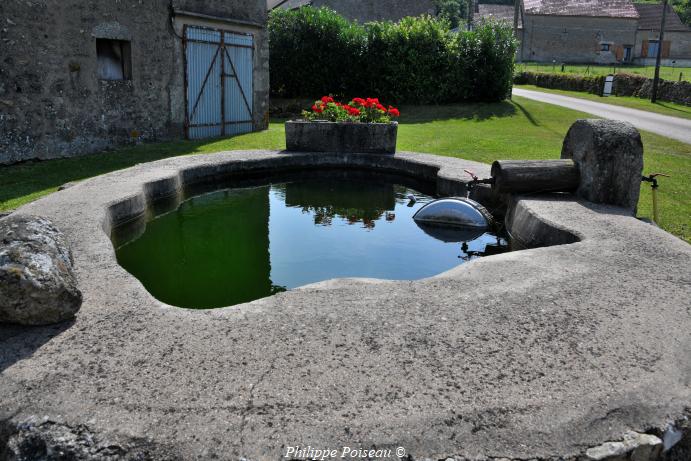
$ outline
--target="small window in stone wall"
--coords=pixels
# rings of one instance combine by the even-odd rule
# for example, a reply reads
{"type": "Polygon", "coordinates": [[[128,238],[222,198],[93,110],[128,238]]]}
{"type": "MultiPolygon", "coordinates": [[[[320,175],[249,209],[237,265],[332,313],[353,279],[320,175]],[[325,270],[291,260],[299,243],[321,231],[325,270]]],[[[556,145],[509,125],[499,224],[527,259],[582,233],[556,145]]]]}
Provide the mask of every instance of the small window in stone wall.
{"type": "Polygon", "coordinates": [[[611,47],[611,44],[607,43],[602,43],[601,46],[601,51],[607,52],[610,51],[611,47]]]}
{"type": "Polygon", "coordinates": [[[103,80],[131,80],[131,46],[129,41],[120,40],[104,39],[96,39],[99,78],[103,80]]]}
{"type": "Polygon", "coordinates": [[[625,46],[624,47],[624,51],[623,60],[626,62],[630,62],[632,58],[632,55],[633,47],[629,45],[625,46]]]}

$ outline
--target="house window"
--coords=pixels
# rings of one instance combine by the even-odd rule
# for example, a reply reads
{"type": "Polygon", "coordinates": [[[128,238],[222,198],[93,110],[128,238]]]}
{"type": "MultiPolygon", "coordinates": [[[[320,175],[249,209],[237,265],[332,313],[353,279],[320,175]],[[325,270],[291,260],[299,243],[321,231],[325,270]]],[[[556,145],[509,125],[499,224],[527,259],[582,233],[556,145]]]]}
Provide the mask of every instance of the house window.
{"type": "Polygon", "coordinates": [[[103,80],[131,80],[131,46],[129,41],[105,39],[96,39],[99,78],[103,80]]]}
{"type": "Polygon", "coordinates": [[[656,41],[650,40],[648,43],[648,51],[647,56],[650,57],[656,57],[658,53],[659,45],[659,41],[655,40],[656,41]]]}
{"type": "Polygon", "coordinates": [[[610,50],[611,45],[608,43],[602,43],[601,46],[601,51],[607,52],[611,51],[610,50]]]}
{"type": "Polygon", "coordinates": [[[630,62],[632,57],[632,46],[625,46],[624,49],[624,53],[623,60],[626,62],[630,62]]]}

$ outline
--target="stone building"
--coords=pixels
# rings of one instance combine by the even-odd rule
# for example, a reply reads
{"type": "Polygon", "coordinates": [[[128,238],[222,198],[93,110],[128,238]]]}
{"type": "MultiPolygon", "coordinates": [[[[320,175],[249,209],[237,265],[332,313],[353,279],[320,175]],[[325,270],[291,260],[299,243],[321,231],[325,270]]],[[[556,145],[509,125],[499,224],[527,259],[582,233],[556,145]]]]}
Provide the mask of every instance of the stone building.
{"type": "Polygon", "coordinates": [[[522,9],[524,25],[519,57],[523,61],[585,63],[598,63],[602,64],[616,62],[616,46],[626,46],[632,49],[634,44],[638,21],[638,14],[631,0],[581,0],[577,1],[555,0],[524,0],[522,9]]]}
{"type": "MultiPolygon", "coordinates": [[[[663,65],[671,65],[673,60],[677,65],[691,65],[691,29],[683,24],[670,5],[667,10],[665,26],[666,31],[663,43],[659,46],[659,33],[662,9],[661,4],[640,4],[627,0],[522,0],[521,4],[518,37],[521,42],[516,59],[523,61],[608,64],[622,64],[631,63],[649,65],[654,64],[657,47],[661,46],[661,54],[663,65]]],[[[488,18],[503,20],[513,24],[514,5],[488,5],[476,3],[475,22],[488,18]]]]}
{"type": "Polygon", "coordinates": [[[0,6],[0,165],[28,159],[42,159],[90,153],[121,144],[165,139],[194,138],[227,135],[264,128],[268,119],[269,72],[268,67],[268,43],[265,31],[267,0],[96,0],[2,0],[0,6]]]}
{"type": "MultiPolygon", "coordinates": [[[[634,49],[634,60],[637,64],[654,65],[659,44],[659,36],[662,12],[662,4],[652,4],[634,3],[639,15],[638,27],[634,49]]],[[[662,64],[668,66],[673,64],[691,66],[691,29],[683,23],[672,7],[668,5],[665,20],[665,30],[661,50],[662,64]]]]}
{"type": "Polygon", "coordinates": [[[344,17],[361,22],[388,20],[396,21],[409,16],[419,16],[425,14],[436,15],[436,7],[433,0],[268,0],[267,6],[270,10],[277,7],[286,8],[294,8],[305,6],[321,7],[326,6],[336,11],[344,17]]]}

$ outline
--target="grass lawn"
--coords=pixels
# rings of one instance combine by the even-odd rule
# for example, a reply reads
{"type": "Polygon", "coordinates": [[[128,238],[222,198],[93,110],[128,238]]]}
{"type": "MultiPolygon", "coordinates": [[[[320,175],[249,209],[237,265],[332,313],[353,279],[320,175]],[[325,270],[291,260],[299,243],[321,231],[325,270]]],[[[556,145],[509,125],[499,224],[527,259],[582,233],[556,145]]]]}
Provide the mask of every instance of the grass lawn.
{"type": "MultiPolygon", "coordinates": [[[[620,73],[636,74],[650,78],[654,78],[655,66],[623,65],[605,65],[571,64],[564,64],[564,73],[595,76],[596,75],[606,75],[620,73]]],[[[520,72],[524,71],[548,73],[561,73],[561,63],[543,63],[516,63],[516,71],[520,72]]],[[[661,66],[660,71],[660,78],[667,80],[678,81],[681,73],[683,81],[691,81],[691,68],[687,67],[681,67],[661,66]]]]}
{"type": "Polygon", "coordinates": [[[615,96],[605,97],[601,97],[593,94],[582,92],[560,90],[543,88],[532,85],[517,85],[514,87],[528,90],[532,90],[590,100],[603,103],[627,107],[682,118],[691,119],[691,106],[687,106],[669,102],[659,101],[653,104],[650,100],[634,97],[615,96]]]}
{"type": "MultiPolygon", "coordinates": [[[[490,104],[403,107],[398,143],[398,150],[418,151],[469,159],[488,163],[498,159],[541,159],[558,158],[566,131],[574,120],[590,116],[571,110],[516,97],[512,101],[490,104]]],[[[266,131],[213,141],[181,142],[140,145],[86,157],[26,163],[0,168],[0,210],[12,209],[54,191],[63,183],[83,179],[140,163],[177,155],[205,154],[223,150],[242,149],[282,149],[284,145],[283,122],[275,119],[266,131]]],[[[653,134],[643,133],[645,152],[645,173],[660,172],[671,174],[672,178],[663,178],[659,189],[661,226],[670,232],[691,242],[691,146],[653,134]]],[[[650,187],[643,185],[638,215],[650,217],[651,213],[651,200],[650,187]]]]}

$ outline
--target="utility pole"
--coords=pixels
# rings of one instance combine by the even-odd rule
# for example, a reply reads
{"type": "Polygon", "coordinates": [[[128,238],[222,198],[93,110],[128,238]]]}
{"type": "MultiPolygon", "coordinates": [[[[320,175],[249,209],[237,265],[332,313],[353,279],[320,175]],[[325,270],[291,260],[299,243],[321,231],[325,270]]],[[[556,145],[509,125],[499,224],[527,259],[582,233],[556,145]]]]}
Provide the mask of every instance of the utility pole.
{"type": "Polygon", "coordinates": [[[467,7],[468,11],[467,16],[467,30],[470,30],[469,31],[473,29],[474,13],[475,4],[475,0],[468,0],[467,3],[467,7]]]}
{"type": "Polygon", "coordinates": [[[519,21],[520,5],[520,0],[514,0],[514,21],[513,25],[514,33],[515,38],[518,38],[518,25],[519,21]]]}
{"type": "Polygon", "coordinates": [[[655,72],[652,91],[651,98],[651,102],[655,103],[657,99],[657,94],[659,82],[659,75],[660,71],[661,59],[662,50],[664,42],[664,33],[668,0],[663,0],[663,6],[661,23],[657,51],[655,72]]]}

